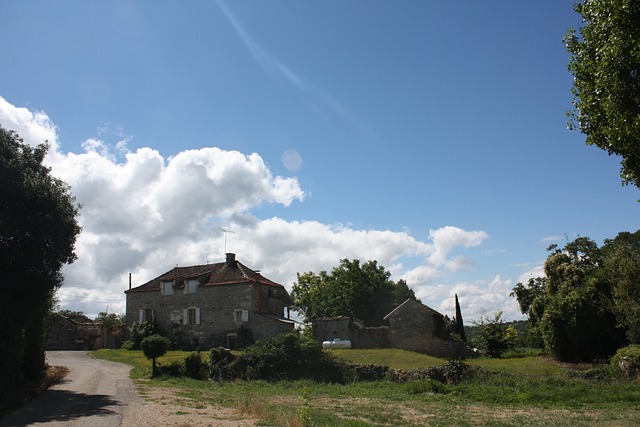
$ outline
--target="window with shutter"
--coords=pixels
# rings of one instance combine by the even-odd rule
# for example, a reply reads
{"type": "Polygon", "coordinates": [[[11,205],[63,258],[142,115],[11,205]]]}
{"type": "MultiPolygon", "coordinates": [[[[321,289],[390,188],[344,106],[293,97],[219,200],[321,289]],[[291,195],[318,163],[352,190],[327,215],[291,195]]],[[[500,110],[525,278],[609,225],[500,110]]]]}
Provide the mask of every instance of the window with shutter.
{"type": "Polygon", "coordinates": [[[200,308],[195,307],[191,307],[183,310],[183,324],[188,325],[198,325],[201,323],[200,318],[200,308]]]}
{"type": "Polygon", "coordinates": [[[165,296],[170,296],[174,294],[173,286],[173,282],[162,282],[161,287],[162,294],[165,296]]]}

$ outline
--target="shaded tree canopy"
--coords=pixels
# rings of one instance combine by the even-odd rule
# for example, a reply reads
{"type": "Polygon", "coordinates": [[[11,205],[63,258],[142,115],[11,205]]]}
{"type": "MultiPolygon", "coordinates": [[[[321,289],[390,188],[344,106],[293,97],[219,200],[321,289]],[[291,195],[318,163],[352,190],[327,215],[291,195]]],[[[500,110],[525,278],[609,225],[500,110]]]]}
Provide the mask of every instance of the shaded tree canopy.
{"type": "Polygon", "coordinates": [[[608,357],[628,341],[637,342],[640,338],[640,230],[634,233],[622,232],[614,240],[606,240],[601,248],[590,238],[580,237],[560,248],[552,246],[544,267],[546,277],[530,279],[527,285],[518,282],[511,295],[516,297],[522,312],[528,316],[531,326],[540,331],[546,350],[561,360],[584,361],[608,357]]]}
{"type": "Polygon", "coordinates": [[[564,40],[571,57],[568,67],[573,76],[573,109],[568,112],[570,129],[577,129],[586,135],[586,143],[601,148],[609,153],[621,156],[621,177],[624,184],[632,184],[640,188],[640,48],[640,0],[586,0],[573,6],[582,17],[582,25],[577,35],[574,29],[569,30],[564,40]]]}
{"type": "Polygon", "coordinates": [[[65,183],[50,175],[50,169],[42,164],[48,148],[45,143],[34,148],[24,144],[17,134],[0,126],[0,211],[0,273],[3,295],[0,322],[3,326],[3,338],[0,342],[0,352],[6,360],[0,366],[0,404],[12,405],[19,396],[16,392],[24,380],[37,379],[45,370],[44,351],[44,321],[53,301],[53,291],[62,284],[62,266],[75,261],[74,244],[80,228],[76,220],[79,208],[65,183]]]}
{"type": "Polygon", "coordinates": [[[634,344],[640,344],[640,230],[634,233],[622,232],[613,240],[606,240],[602,249],[603,257],[601,276],[604,280],[609,280],[613,290],[613,309],[618,321],[618,327],[625,329],[629,341],[634,344]]]}
{"type": "Polygon", "coordinates": [[[297,281],[293,286],[291,295],[293,300],[292,308],[303,314],[307,322],[313,319],[340,316],[345,316],[361,320],[368,326],[377,326],[384,323],[383,318],[394,308],[407,299],[417,300],[413,291],[409,288],[404,280],[393,282],[390,278],[390,274],[374,260],[361,264],[359,260],[342,259],[339,266],[334,267],[330,274],[325,271],[318,273],[308,272],[301,274],[297,273],[297,281]]]}

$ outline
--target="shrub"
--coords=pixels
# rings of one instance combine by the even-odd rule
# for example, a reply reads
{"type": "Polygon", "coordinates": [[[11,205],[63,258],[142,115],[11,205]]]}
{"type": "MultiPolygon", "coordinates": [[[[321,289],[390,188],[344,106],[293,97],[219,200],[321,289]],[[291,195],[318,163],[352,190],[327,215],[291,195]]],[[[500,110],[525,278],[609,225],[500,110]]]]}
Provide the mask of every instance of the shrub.
{"type": "Polygon", "coordinates": [[[620,370],[629,377],[635,377],[636,375],[640,375],[640,345],[633,344],[619,349],[610,361],[611,366],[616,370],[620,370]]]}
{"type": "Polygon", "coordinates": [[[614,372],[612,367],[608,365],[600,365],[586,370],[580,371],[569,371],[567,375],[571,378],[579,378],[591,380],[604,381],[610,381],[615,377],[614,372]]]}
{"type": "Polygon", "coordinates": [[[152,360],[152,377],[156,375],[157,372],[156,367],[156,359],[164,355],[169,349],[171,345],[171,341],[167,338],[157,334],[154,334],[143,339],[140,346],[144,354],[148,359],[152,360]]]}
{"type": "Polygon", "coordinates": [[[121,348],[128,350],[137,350],[141,349],[141,343],[145,338],[155,334],[158,332],[156,327],[154,323],[149,321],[143,322],[134,322],[129,330],[130,340],[124,342],[121,348]]]}
{"type": "Polygon", "coordinates": [[[158,372],[160,375],[164,375],[172,377],[180,377],[185,375],[185,366],[183,362],[179,361],[171,361],[169,364],[160,366],[158,368],[158,372]]]}
{"type": "Polygon", "coordinates": [[[370,365],[356,365],[352,367],[353,373],[353,381],[381,381],[385,379],[389,370],[389,366],[385,366],[369,364],[370,365]]]}
{"type": "Polygon", "coordinates": [[[210,365],[209,377],[213,380],[219,381],[224,380],[228,380],[234,378],[232,363],[235,359],[235,356],[228,350],[220,347],[210,349],[209,365],[210,365]]]}
{"type": "Polygon", "coordinates": [[[291,332],[268,339],[260,341],[250,347],[240,356],[228,362],[228,357],[220,350],[212,351],[211,366],[211,377],[223,379],[230,376],[237,378],[249,380],[278,380],[287,379],[291,380],[307,378],[318,381],[339,382],[345,382],[345,365],[335,359],[331,355],[324,351],[319,343],[296,332],[291,332]]]}
{"type": "Polygon", "coordinates": [[[395,370],[389,370],[387,376],[391,381],[403,383],[403,382],[420,381],[427,379],[433,380],[443,384],[457,384],[465,380],[475,377],[481,370],[481,368],[471,366],[458,359],[456,359],[439,366],[435,366],[427,368],[422,368],[409,371],[395,370]]]}
{"type": "Polygon", "coordinates": [[[128,350],[134,350],[135,343],[131,340],[126,340],[128,341],[124,341],[121,346],[121,349],[128,350]]]}
{"type": "Polygon", "coordinates": [[[196,379],[201,379],[206,378],[208,369],[207,363],[203,362],[199,353],[200,352],[196,352],[191,354],[184,359],[184,371],[185,375],[191,378],[196,379]]]}

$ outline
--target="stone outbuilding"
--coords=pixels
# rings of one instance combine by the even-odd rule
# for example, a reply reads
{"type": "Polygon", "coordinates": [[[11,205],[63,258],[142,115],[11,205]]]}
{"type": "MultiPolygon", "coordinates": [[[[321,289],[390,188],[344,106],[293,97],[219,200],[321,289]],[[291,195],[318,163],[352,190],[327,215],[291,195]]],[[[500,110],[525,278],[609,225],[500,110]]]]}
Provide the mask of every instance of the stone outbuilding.
{"type": "Polygon", "coordinates": [[[289,319],[290,296],[284,286],[266,278],[257,270],[253,270],[236,260],[234,253],[226,253],[226,262],[186,267],[176,267],[142,285],[126,291],[126,325],[131,326],[134,322],[153,321],[160,330],[180,347],[189,348],[208,348],[216,346],[231,348],[244,347],[258,340],[294,330],[295,322],[289,319]]]}
{"type": "Polygon", "coordinates": [[[470,356],[474,354],[465,343],[451,340],[446,331],[444,316],[432,308],[411,299],[407,299],[383,318],[389,323],[389,326],[375,327],[366,327],[359,322],[347,317],[314,320],[312,323],[314,340],[323,341],[338,338],[350,340],[353,348],[396,348],[419,352],[437,357],[448,358],[470,356]]]}
{"type": "Polygon", "coordinates": [[[108,328],[100,323],[90,319],[83,315],[77,315],[73,317],[67,317],[57,313],[52,313],[47,318],[47,339],[46,346],[47,350],[95,350],[103,348],[120,348],[124,334],[123,328],[108,328]]]}

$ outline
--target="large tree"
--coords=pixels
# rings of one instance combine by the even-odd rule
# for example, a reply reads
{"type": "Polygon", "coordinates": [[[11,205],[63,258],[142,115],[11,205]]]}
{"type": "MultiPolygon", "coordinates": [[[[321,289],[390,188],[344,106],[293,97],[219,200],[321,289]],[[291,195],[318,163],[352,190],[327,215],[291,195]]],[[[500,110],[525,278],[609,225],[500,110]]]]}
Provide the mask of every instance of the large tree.
{"type": "Polygon", "coordinates": [[[625,232],[619,233],[615,239],[607,239],[602,247],[603,257],[601,272],[602,280],[609,281],[613,291],[613,309],[617,319],[619,327],[625,330],[629,341],[634,344],[640,344],[640,230],[633,233],[625,232]]]}
{"type": "Polygon", "coordinates": [[[42,164],[48,148],[45,143],[34,148],[24,144],[17,134],[0,126],[0,274],[2,278],[2,294],[0,316],[3,337],[0,342],[0,407],[8,408],[17,403],[24,381],[37,380],[45,370],[44,347],[44,322],[53,300],[53,293],[62,283],[61,268],[75,260],[74,245],[80,228],[76,220],[79,208],[64,182],[51,176],[50,169],[42,164]]]}
{"type": "Polygon", "coordinates": [[[613,285],[615,278],[606,279],[602,273],[603,252],[594,241],[585,237],[580,237],[561,248],[550,246],[551,253],[544,264],[545,278],[532,279],[526,286],[521,283],[517,284],[512,293],[518,300],[523,313],[527,314],[532,325],[540,330],[546,350],[560,360],[573,361],[588,361],[611,356],[625,341],[623,330],[618,328],[614,310],[613,285]]]}
{"type": "Polygon", "coordinates": [[[577,35],[575,29],[570,29],[565,38],[566,49],[572,55],[568,68],[574,77],[572,90],[574,97],[572,110],[568,112],[570,119],[569,128],[581,130],[586,136],[586,143],[621,156],[621,176],[624,184],[632,184],[640,188],[640,0],[585,0],[573,7],[582,17],[582,25],[577,35]]]}
{"type": "Polygon", "coordinates": [[[383,317],[398,305],[408,299],[417,300],[414,293],[402,279],[397,282],[390,281],[390,273],[373,261],[369,261],[363,264],[358,260],[343,259],[338,267],[333,268],[330,274],[325,271],[318,273],[308,272],[301,274],[297,273],[297,281],[293,286],[291,295],[293,300],[292,308],[302,313],[307,321],[318,318],[341,316],[346,316],[361,320],[368,326],[377,326],[383,324],[383,317]]]}

